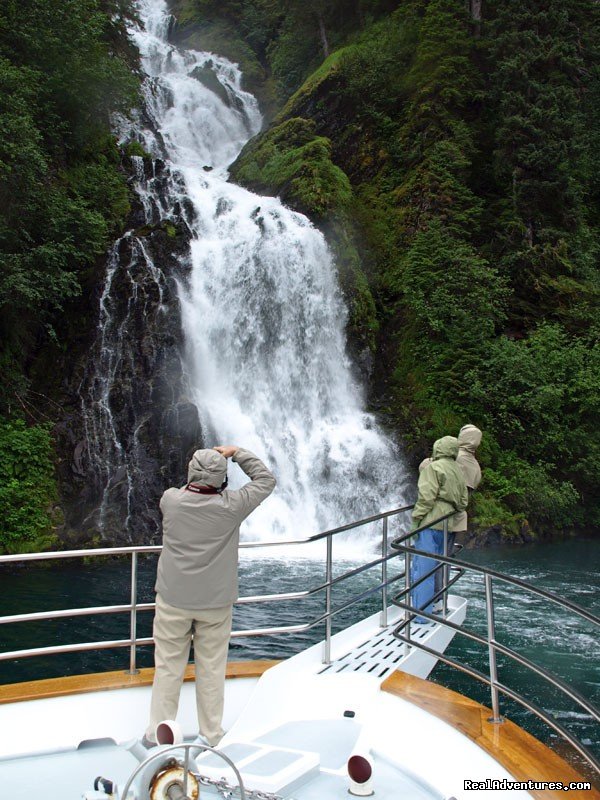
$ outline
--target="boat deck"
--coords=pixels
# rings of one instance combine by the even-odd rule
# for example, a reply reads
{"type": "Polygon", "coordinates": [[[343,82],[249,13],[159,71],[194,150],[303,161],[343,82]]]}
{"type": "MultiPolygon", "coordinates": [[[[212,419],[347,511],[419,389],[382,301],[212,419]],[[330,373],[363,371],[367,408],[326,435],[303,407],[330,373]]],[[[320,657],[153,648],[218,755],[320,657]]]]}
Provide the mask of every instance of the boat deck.
{"type": "MultiPolygon", "coordinates": [[[[377,614],[332,637],[332,663],[323,668],[321,645],[314,646],[283,662],[230,662],[226,687],[225,728],[230,728],[219,747],[234,759],[248,788],[289,800],[326,800],[348,795],[347,759],[356,752],[368,756],[374,764],[373,785],[379,800],[444,800],[449,797],[499,800],[507,795],[503,790],[464,790],[464,779],[583,780],[567,763],[514,725],[491,726],[487,721],[490,712],[472,701],[425,680],[436,659],[395,640],[390,628],[381,630],[377,614]],[[414,674],[396,671],[397,666],[414,674]]],[[[137,676],[120,673],[72,677],[0,688],[0,752],[7,755],[0,760],[1,795],[17,800],[40,796],[47,800],[80,800],[99,774],[122,786],[148,754],[137,742],[147,715],[153,670],[142,670],[137,676]]],[[[189,665],[178,718],[189,741],[194,735],[195,715],[193,667],[189,665]]],[[[196,769],[208,779],[235,782],[233,772],[214,754],[205,754],[196,761],[196,769]]],[[[445,648],[447,630],[433,624],[419,627],[417,635],[435,650],[445,648]]],[[[513,800],[555,800],[565,792],[510,791],[513,800]]],[[[464,618],[465,602],[451,597],[450,612],[459,623],[464,618]]],[[[569,791],[568,797],[600,800],[599,792],[569,791]]],[[[200,797],[220,797],[217,788],[203,785],[200,797]]],[[[391,624],[398,616],[390,609],[391,624]]]]}

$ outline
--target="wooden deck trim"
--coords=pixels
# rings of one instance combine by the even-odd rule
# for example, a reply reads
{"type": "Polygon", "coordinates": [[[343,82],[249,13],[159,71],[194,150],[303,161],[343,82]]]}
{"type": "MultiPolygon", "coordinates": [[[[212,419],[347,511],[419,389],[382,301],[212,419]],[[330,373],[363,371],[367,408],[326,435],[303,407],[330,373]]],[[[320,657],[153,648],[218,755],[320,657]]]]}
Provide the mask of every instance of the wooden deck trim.
{"type": "MultiPolygon", "coordinates": [[[[581,776],[575,769],[552,750],[511,721],[506,719],[501,725],[488,722],[492,711],[473,700],[437,684],[419,678],[397,670],[382,683],[381,689],[416,705],[456,728],[499,762],[518,781],[545,781],[580,782],[590,779],[581,776]]],[[[528,790],[532,796],[541,800],[556,800],[567,797],[573,800],[600,800],[600,792],[593,787],[591,790],[528,790]]]]}
{"type": "MultiPolygon", "coordinates": [[[[148,686],[152,684],[155,668],[143,668],[134,676],[121,671],[71,676],[12,684],[0,686],[0,704],[42,699],[99,691],[148,686]]],[[[227,663],[226,679],[260,677],[267,669],[281,662],[277,660],[254,660],[252,661],[231,661],[227,663]]],[[[195,676],[193,664],[188,664],[183,681],[193,681],[195,676]]]]}

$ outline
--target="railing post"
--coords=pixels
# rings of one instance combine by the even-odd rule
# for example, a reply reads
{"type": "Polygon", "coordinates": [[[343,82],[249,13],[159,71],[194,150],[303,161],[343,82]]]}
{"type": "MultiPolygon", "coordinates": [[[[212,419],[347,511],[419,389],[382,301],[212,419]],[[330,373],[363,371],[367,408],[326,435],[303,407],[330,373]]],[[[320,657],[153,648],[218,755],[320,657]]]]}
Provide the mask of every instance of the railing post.
{"type": "Polygon", "coordinates": [[[325,608],[327,616],[326,621],[326,633],[324,645],[324,649],[322,662],[325,664],[331,664],[331,631],[332,627],[331,622],[331,595],[332,589],[331,585],[332,577],[332,537],[330,534],[327,538],[326,573],[326,591],[325,598],[326,604],[325,608]]]}
{"type": "MultiPolygon", "coordinates": [[[[447,614],[447,589],[449,573],[449,569],[447,563],[444,562],[442,568],[442,586],[443,590],[442,601],[442,609],[443,617],[446,618],[447,614]]],[[[443,554],[446,558],[448,555],[448,520],[447,518],[443,520],[443,554]]]]}
{"type": "MultiPolygon", "coordinates": [[[[405,600],[408,606],[412,607],[411,595],[410,591],[411,583],[411,553],[405,550],[404,568],[405,566],[405,600]]],[[[405,628],[404,626],[405,637],[410,640],[411,634],[411,627],[410,623],[411,617],[411,612],[407,609],[405,609],[404,614],[405,628]]],[[[407,542],[409,547],[413,547],[413,537],[408,537],[407,542]]],[[[405,655],[407,655],[409,650],[409,646],[407,643],[405,655]]]]}
{"type": "Polygon", "coordinates": [[[130,623],[130,664],[128,674],[137,674],[139,671],[136,666],[136,651],[137,627],[137,552],[133,552],[131,566],[131,600],[130,623]]]}
{"type": "Polygon", "coordinates": [[[487,622],[487,634],[489,654],[490,680],[491,698],[493,715],[488,721],[495,723],[502,723],[503,719],[500,714],[499,705],[498,679],[495,643],[495,619],[493,593],[492,576],[485,573],[485,590],[487,622]]]}
{"type": "Polygon", "coordinates": [[[381,571],[382,593],[382,608],[380,618],[380,627],[387,627],[388,623],[387,614],[387,586],[385,585],[387,581],[387,565],[388,543],[388,518],[384,517],[382,521],[383,525],[382,536],[382,550],[381,554],[383,559],[381,571]]]}

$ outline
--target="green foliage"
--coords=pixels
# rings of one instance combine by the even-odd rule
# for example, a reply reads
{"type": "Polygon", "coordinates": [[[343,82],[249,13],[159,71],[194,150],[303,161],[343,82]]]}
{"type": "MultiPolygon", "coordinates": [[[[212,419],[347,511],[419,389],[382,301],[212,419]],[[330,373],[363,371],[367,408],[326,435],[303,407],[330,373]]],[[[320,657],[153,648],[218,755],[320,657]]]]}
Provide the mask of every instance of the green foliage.
{"type": "Polygon", "coordinates": [[[521,493],[496,489],[498,494],[514,508],[531,508],[536,521],[546,520],[565,525],[586,520],[596,525],[600,522],[600,505],[597,498],[598,462],[600,458],[600,434],[597,423],[600,412],[600,346],[597,334],[590,333],[585,337],[573,338],[558,324],[544,323],[526,339],[515,340],[502,336],[495,341],[488,354],[466,377],[472,406],[484,409],[487,428],[500,444],[501,452],[493,462],[499,475],[521,487],[521,493]]]}
{"type": "Polygon", "coordinates": [[[573,316],[570,307],[573,295],[578,293],[587,306],[586,317],[593,313],[594,295],[597,309],[598,276],[590,262],[597,262],[598,248],[597,224],[586,214],[584,171],[589,170],[591,137],[584,127],[592,115],[588,99],[597,95],[598,66],[598,5],[584,0],[552,1],[540,4],[532,0],[505,0],[493,7],[489,30],[490,81],[489,97],[495,119],[493,166],[498,191],[496,214],[499,225],[493,227],[493,245],[501,270],[511,277],[515,291],[513,313],[520,327],[534,327],[541,315],[560,319],[568,325],[581,321],[581,309],[573,316]],[[595,234],[589,229],[590,222],[597,227],[595,234]]]}
{"type": "Polygon", "coordinates": [[[500,317],[503,297],[503,287],[495,272],[470,243],[452,234],[440,219],[432,220],[427,228],[418,232],[401,259],[397,282],[392,286],[399,292],[403,292],[403,301],[414,317],[416,324],[413,329],[415,335],[414,352],[424,367],[439,379],[439,370],[446,368],[449,372],[444,381],[444,389],[453,391],[451,374],[457,369],[457,361],[463,366],[470,354],[480,356],[485,345],[493,336],[500,317]]]}
{"type": "Polygon", "coordinates": [[[131,140],[126,144],[125,149],[125,154],[129,157],[134,157],[149,158],[150,156],[144,149],[140,142],[136,140],[131,140]]]}
{"type": "Polygon", "coordinates": [[[122,225],[130,207],[126,181],[119,169],[119,155],[114,141],[109,135],[109,112],[123,110],[136,99],[136,81],[127,65],[113,51],[119,23],[110,20],[117,4],[87,0],[7,0],[0,15],[0,296],[2,360],[8,367],[8,378],[0,392],[0,405],[9,402],[13,386],[20,384],[24,357],[52,328],[65,303],[80,292],[80,274],[104,251],[111,234],[122,225]]]}
{"type": "Polygon", "coordinates": [[[272,129],[267,135],[252,144],[232,167],[232,173],[236,179],[258,191],[268,191],[276,193],[285,201],[302,211],[317,218],[322,218],[327,212],[344,210],[350,203],[352,192],[347,175],[331,162],[331,143],[326,138],[316,136],[314,123],[300,118],[293,118],[272,129]]]}
{"type": "MultiPolygon", "coordinates": [[[[352,264],[360,249],[360,275],[367,269],[369,297],[377,296],[377,318],[365,310],[373,336],[380,330],[377,388],[415,461],[428,451],[433,438],[456,431],[468,419],[485,430],[481,454],[485,478],[476,500],[475,517],[481,526],[499,524],[513,536],[525,522],[542,529],[600,524],[597,466],[600,455],[597,426],[600,393],[597,332],[599,286],[600,220],[600,70],[598,66],[598,7],[590,0],[552,0],[544,4],[503,0],[485,8],[481,24],[470,19],[465,5],[448,0],[414,0],[362,15],[345,2],[320,11],[328,33],[331,19],[343,12],[346,20],[330,38],[332,53],[326,58],[314,21],[315,5],[272,2],[273,9],[286,10],[287,18],[272,28],[265,50],[284,97],[294,91],[277,118],[277,126],[248,146],[245,180],[273,181],[289,199],[287,177],[307,173],[316,158],[308,143],[327,137],[327,161],[343,169],[352,189],[344,214],[352,245],[346,252],[332,226],[328,231],[340,257],[352,264]],[[297,87],[304,68],[314,71],[297,87]],[[284,131],[288,141],[273,141],[284,131]]],[[[302,207],[318,219],[324,206],[308,202],[302,207]]]]}
{"type": "Polygon", "coordinates": [[[23,420],[0,419],[0,505],[3,511],[0,526],[0,553],[26,552],[46,549],[56,543],[56,536],[53,530],[54,518],[52,507],[57,495],[53,461],[53,448],[49,425],[26,426],[23,420]]]}

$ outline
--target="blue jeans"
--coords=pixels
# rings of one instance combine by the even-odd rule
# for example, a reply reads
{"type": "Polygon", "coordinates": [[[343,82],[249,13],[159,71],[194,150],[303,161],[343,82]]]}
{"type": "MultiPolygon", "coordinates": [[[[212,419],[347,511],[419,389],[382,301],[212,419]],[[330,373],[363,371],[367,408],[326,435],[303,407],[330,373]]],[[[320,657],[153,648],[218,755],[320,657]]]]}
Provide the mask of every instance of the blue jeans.
{"type": "MultiPolygon", "coordinates": [[[[448,556],[452,556],[454,551],[454,546],[456,535],[454,532],[448,532],[448,541],[447,552],[448,556]]],[[[443,585],[443,569],[441,569],[436,572],[435,577],[435,593],[441,590],[443,585]]],[[[442,539],[442,548],[441,552],[443,555],[443,536],[442,539]]]]}
{"type": "MultiPolygon", "coordinates": [[[[412,606],[428,613],[432,613],[432,599],[435,593],[435,575],[431,575],[410,592],[412,606]]],[[[419,533],[413,546],[417,549],[437,554],[443,554],[443,530],[425,529],[419,533]]],[[[436,559],[413,555],[411,559],[411,584],[415,583],[420,578],[440,563],[436,559]]],[[[425,618],[416,616],[416,622],[428,622],[425,618]]]]}

